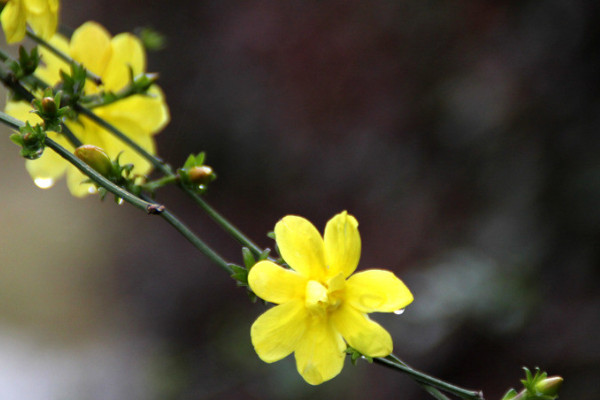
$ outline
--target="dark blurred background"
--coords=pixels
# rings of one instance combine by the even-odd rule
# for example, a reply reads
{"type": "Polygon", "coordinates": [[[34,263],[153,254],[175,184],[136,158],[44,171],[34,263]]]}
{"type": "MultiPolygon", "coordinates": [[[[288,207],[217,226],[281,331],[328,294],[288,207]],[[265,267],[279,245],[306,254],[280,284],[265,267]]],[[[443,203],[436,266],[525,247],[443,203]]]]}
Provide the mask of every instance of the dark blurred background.
{"type": "MultiPolygon", "coordinates": [[[[218,176],[205,198],[263,247],[274,245],[265,235],[287,213],[308,217],[321,231],[329,217],[344,209],[357,216],[364,245],[359,269],[379,267],[393,270],[412,290],[416,299],[403,315],[374,315],[393,335],[396,354],[415,367],[462,386],[483,390],[488,400],[498,399],[523,376],[521,366],[538,367],[565,378],[561,399],[600,399],[600,295],[598,291],[600,239],[600,3],[593,1],[289,1],[139,1],[62,0],[62,23],[74,28],[88,20],[98,20],[114,34],[149,25],[166,36],[168,47],[148,55],[148,70],[158,72],[173,117],[169,126],[158,136],[159,154],[173,165],[181,165],[189,153],[205,151],[218,176]]],[[[248,302],[245,292],[157,217],[95,198],[79,200],[69,196],[63,181],[47,192],[34,187],[3,127],[0,226],[0,399],[423,399],[428,397],[410,378],[376,365],[347,363],[340,377],[314,388],[302,382],[291,357],[270,366],[257,359],[249,341],[249,326],[265,307],[248,302]]],[[[178,191],[167,190],[159,197],[230,261],[241,263],[240,248],[178,191]]]]}

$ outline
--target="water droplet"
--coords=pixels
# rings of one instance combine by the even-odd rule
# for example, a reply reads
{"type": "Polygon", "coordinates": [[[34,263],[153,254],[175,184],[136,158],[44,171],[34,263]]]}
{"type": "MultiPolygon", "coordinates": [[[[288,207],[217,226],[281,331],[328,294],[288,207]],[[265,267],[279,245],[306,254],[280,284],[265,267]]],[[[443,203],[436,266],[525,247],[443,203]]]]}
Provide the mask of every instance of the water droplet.
{"type": "Polygon", "coordinates": [[[88,189],[88,193],[90,194],[94,194],[96,193],[96,189],[95,186],[91,185],[89,185],[88,189]]]}
{"type": "Polygon", "coordinates": [[[393,311],[394,314],[399,315],[403,314],[405,310],[406,309],[401,309],[393,311]]]}
{"type": "Polygon", "coordinates": [[[118,206],[119,205],[122,205],[124,202],[125,201],[121,198],[120,197],[117,201],[118,206]]]}
{"type": "Polygon", "coordinates": [[[50,178],[35,178],[34,181],[35,185],[39,187],[40,188],[45,189],[49,188],[53,186],[55,182],[54,179],[50,178]]]}

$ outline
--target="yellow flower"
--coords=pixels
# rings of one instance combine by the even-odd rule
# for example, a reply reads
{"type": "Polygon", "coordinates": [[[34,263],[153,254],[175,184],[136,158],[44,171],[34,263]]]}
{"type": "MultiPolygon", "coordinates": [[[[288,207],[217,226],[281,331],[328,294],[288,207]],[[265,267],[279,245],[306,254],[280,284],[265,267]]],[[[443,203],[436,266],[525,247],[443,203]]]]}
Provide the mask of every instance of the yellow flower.
{"type": "Polygon", "coordinates": [[[53,36],[56,31],[58,22],[59,0],[0,0],[2,2],[6,3],[0,17],[6,38],[8,43],[14,43],[20,41],[24,38],[26,30],[26,24],[29,23],[33,30],[44,39],[48,39],[53,36]]]}
{"type": "MultiPolygon", "coordinates": [[[[57,34],[49,41],[54,45],[93,72],[101,77],[104,84],[101,88],[88,80],[84,89],[87,95],[97,93],[101,90],[117,92],[129,83],[129,66],[135,75],[143,73],[146,67],[145,51],[142,44],[134,35],[123,33],[111,38],[110,34],[99,24],[88,21],[75,31],[70,41],[57,34]]],[[[161,90],[156,84],[149,89],[148,95],[134,95],[110,104],[93,109],[96,114],[125,133],[138,144],[150,153],[155,155],[155,146],[153,135],[159,132],[169,121],[169,111],[161,90]]],[[[67,125],[84,144],[90,144],[101,148],[113,159],[122,152],[120,158],[121,164],[131,163],[135,165],[133,173],[144,175],[151,171],[151,164],[109,133],[84,116],[79,116],[78,121],[67,121],[67,125]]],[[[87,178],[53,151],[45,151],[40,159],[26,162],[26,168],[38,186],[49,187],[66,172],[68,187],[73,195],[81,197],[93,191],[91,184],[80,184],[87,178]]],[[[42,47],[40,51],[46,66],[37,68],[36,75],[49,84],[54,85],[60,80],[59,70],[70,71],[70,66],[42,47]]],[[[40,123],[41,119],[36,115],[29,112],[31,107],[23,102],[8,102],[5,112],[19,119],[33,123],[40,123]]],[[[74,149],[63,136],[50,132],[49,136],[70,150],[74,149]]]]}
{"type": "Polygon", "coordinates": [[[254,348],[261,359],[268,363],[277,361],[294,352],[298,372],[308,383],[316,385],[333,378],[340,373],[344,363],[346,343],[363,354],[372,357],[388,356],[392,351],[392,339],[387,331],[366,315],[372,312],[391,312],[401,310],[413,301],[413,296],[406,286],[391,272],[377,269],[363,271],[352,275],[358,264],[361,248],[361,243],[356,219],[344,211],[327,222],[323,238],[309,221],[299,216],[286,216],[275,225],[275,236],[281,255],[292,269],[286,269],[270,261],[260,261],[250,270],[248,278],[250,287],[256,295],[267,301],[278,304],[261,315],[251,327],[251,337],[254,348]]]}

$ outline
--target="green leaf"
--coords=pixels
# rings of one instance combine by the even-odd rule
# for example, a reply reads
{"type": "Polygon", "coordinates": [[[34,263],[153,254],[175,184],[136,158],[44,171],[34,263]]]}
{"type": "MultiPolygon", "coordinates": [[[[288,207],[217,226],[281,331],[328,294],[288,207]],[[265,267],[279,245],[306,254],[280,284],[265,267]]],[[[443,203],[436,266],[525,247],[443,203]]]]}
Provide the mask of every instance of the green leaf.
{"type": "Polygon", "coordinates": [[[248,271],[253,267],[256,262],[256,261],[252,253],[249,248],[243,246],[242,251],[243,258],[244,264],[245,266],[248,271]]]}
{"type": "Polygon", "coordinates": [[[517,396],[518,394],[516,390],[512,388],[502,397],[502,400],[510,400],[517,396]]]}
{"type": "Polygon", "coordinates": [[[271,249],[269,248],[267,248],[263,250],[259,256],[259,261],[260,261],[264,260],[268,258],[271,251],[271,249]]]}
{"type": "Polygon", "coordinates": [[[244,286],[248,286],[248,271],[247,269],[242,267],[235,264],[229,264],[233,271],[231,275],[232,278],[237,281],[239,285],[244,286]]]}

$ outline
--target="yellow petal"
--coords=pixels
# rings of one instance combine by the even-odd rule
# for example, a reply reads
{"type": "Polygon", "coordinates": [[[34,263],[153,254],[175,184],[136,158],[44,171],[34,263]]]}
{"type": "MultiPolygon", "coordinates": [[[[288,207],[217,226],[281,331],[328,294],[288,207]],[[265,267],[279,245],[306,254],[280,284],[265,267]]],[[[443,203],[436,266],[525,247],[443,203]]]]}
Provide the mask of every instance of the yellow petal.
{"type": "MultiPolygon", "coordinates": [[[[55,182],[64,175],[68,165],[66,161],[51,149],[46,149],[40,158],[35,160],[27,160],[25,165],[28,172],[35,182],[46,182],[42,185],[46,187],[51,186],[53,182],[55,182]]],[[[69,144],[66,139],[54,132],[49,132],[48,136],[64,147],[68,148],[72,148],[69,144]]]]}
{"type": "Polygon", "coordinates": [[[127,33],[115,35],[111,42],[112,48],[112,54],[103,76],[103,80],[106,90],[117,91],[126,86],[130,81],[130,77],[129,68],[132,68],[134,77],[135,76],[145,71],[145,66],[146,62],[145,55],[145,51],[142,44],[138,38],[131,34],[127,33]]]}
{"type": "Polygon", "coordinates": [[[359,311],[370,313],[371,312],[393,312],[404,308],[414,300],[412,294],[402,281],[395,276],[392,272],[384,270],[378,270],[374,269],[360,272],[353,275],[346,280],[346,301],[359,311]]]}
{"type": "MultiPolygon", "coordinates": [[[[61,79],[58,71],[62,70],[70,74],[70,66],[56,55],[44,47],[40,46],[39,48],[42,64],[36,71],[36,75],[46,83],[50,85],[54,85],[61,79]]],[[[52,45],[65,54],[69,54],[69,41],[63,36],[59,34],[55,34],[49,41],[52,45]]]]}
{"type": "Polygon", "coordinates": [[[391,337],[385,329],[362,313],[347,304],[343,304],[338,310],[331,314],[331,320],[335,327],[341,334],[349,345],[356,349],[363,354],[372,357],[381,357],[389,355],[393,351],[393,346],[391,337]]]}
{"type": "Polygon", "coordinates": [[[120,118],[123,119],[128,119],[138,125],[148,134],[156,134],[168,123],[170,118],[168,108],[164,100],[164,96],[157,86],[152,86],[147,95],[137,95],[131,96],[119,101],[97,109],[98,114],[109,120],[120,118]]]}
{"type": "MultiPolygon", "coordinates": [[[[68,164],[63,158],[50,149],[46,149],[40,158],[35,160],[27,160],[25,165],[27,170],[34,181],[38,180],[45,181],[50,180],[54,182],[64,174],[68,164]]],[[[42,119],[37,115],[30,112],[31,106],[24,102],[19,102],[9,101],[6,105],[5,112],[15,118],[22,121],[26,121],[33,125],[41,123],[42,119]]],[[[68,149],[73,149],[64,137],[54,132],[48,132],[49,137],[68,149]]]]}
{"type": "Polygon", "coordinates": [[[37,114],[31,113],[32,107],[31,105],[23,101],[8,101],[5,107],[5,112],[11,116],[15,118],[24,122],[30,122],[31,125],[39,124],[43,122],[43,121],[37,114]]]}
{"type": "Polygon", "coordinates": [[[47,40],[52,37],[56,31],[58,23],[58,15],[57,10],[50,7],[47,0],[25,0],[28,13],[27,21],[31,26],[36,34],[47,40]]]}
{"type": "Polygon", "coordinates": [[[306,330],[307,322],[307,314],[302,302],[298,300],[276,306],[263,313],[254,323],[251,328],[251,339],[256,352],[262,360],[269,363],[277,361],[292,353],[295,349],[300,339],[306,330]]]}
{"type": "Polygon", "coordinates": [[[261,261],[254,265],[251,269],[248,276],[248,283],[253,292],[259,297],[267,301],[274,303],[279,304],[302,298],[307,282],[306,278],[294,271],[282,267],[270,261],[261,261]]]}
{"type": "Polygon", "coordinates": [[[110,34],[100,25],[94,22],[87,22],[75,30],[71,39],[70,48],[70,54],[72,58],[81,63],[87,69],[98,75],[102,76],[110,59],[112,51],[110,34]]]}
{"type": "Polygon", "coordinates": [[[47,0],[23,0],[26,8],[29,12],[34,13],[42,13],[46,10],[47,6],[47,0]]]}
{"type": "Polygon", "coordinates": [[[71,194],[76,197],[84,197],[94,192],[94,185],[90,183],[84,183],[85,180],[89,179],[86,175],[82,174],[77,168],[71,165],[68,165],[67,170],[67,185],[69,189],[71,194]]]}
{"type": "Polygon", "coordinates": [[[358,221],[352,216],[345,211],[331,218],[327,224],[324,233],[325,253],[326,263],[328,267],[328,276],[334,276],[341,272],[346,277],[350,276],[354,271],[358,264],[361,252],[361,241],[358,229],[358,221]]]}
{"type": "Polygon", "coordinates": [[[26,29],[26,14],[24,6],[20,0],[16,1],[15,0],[7,2],[0,16],[0,20],[2,24],[6,39],[9,44],[20,41],[24,38],[26,29]]]}
{"type": "MultiPolygon", "coordinates": [[[[115,159],[120,154],[119,160],[122,165],[129,163],[134,164],[133,172],[142,175],[149,173],[152,169],[150,162],[110,133],[96,126],[97,130],[97,139],[88,138],[87,143],[96,145],[104,149],[111,159],[115,159]]],[[[98,115],[120,130],[136,143],[150,154],[155,154],[155,145],[153,137],[146,132],[134,121],[124,116],[118,116],[106,115],[99,110],[98,115]]]]}
{"type": "Polygon", "coordinates": [[[299,341],[295,353],[297,369],[300,374],[309,384],[316,385],[333,378],[341,372],[344,362],[346,345],[340,333],[336,332],[329,321],[325,318],[310,318],[310,324],[305,333],[299,341]]]}
{"type": "Polygon", "coordinates": [[[325,273],[325,268],[324,247],[323,240],[315,227],[307,220],[298,216],[286,216],[277,223],[274,230],[278,247],[283,258],[289,265],[293,269],[306,277],[319,280],[323,278],[325,273]]]}

